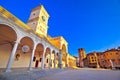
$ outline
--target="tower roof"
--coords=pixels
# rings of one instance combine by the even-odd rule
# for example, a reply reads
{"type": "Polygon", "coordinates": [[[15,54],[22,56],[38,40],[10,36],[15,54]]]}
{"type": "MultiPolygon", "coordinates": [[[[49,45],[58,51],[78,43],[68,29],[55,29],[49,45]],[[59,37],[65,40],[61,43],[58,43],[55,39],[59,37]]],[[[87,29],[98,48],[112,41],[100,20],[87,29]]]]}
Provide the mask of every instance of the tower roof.
{"type": "Polygon", "coordinates": [[[43,5],[40,5],[36,7],[31,10],[34,11],[40,9],[38,10],[44,9],[46,13],[44,13],[48,15],[49,18],[50,16],[47,11],[44,7],[43,5]]]}

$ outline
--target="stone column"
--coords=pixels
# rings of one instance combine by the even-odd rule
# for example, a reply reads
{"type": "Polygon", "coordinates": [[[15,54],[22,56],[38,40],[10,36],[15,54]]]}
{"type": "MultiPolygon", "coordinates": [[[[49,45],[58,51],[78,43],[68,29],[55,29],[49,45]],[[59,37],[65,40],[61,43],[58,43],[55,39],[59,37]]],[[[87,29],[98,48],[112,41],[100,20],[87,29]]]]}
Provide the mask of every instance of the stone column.
{"type": "Polygon", "coordinates": [[[52,63],[51,58],[52,60],[52,51],[51,49],[50,55],[49,66],[49,70],[51,67],[52,63]]]}
{"type": "Polygon", "coordinates": [[[29,70],[32,70],[32,65],[35,52],[36,47],[36,43],[33,47],[31,59],[30,58],[29,70]]]}
{"type": "Polygon", "coordinates": [[[115,69],[115,68],[111,59],[109,60],[111,65],[111,69],[115,69]]]}
{"type": "Polygon", "coordinates": [[[67,67],[69,67],[69,56],[67,52],[67,67]]]}
{"type": "Polygon", "coordinates": [[[60,49],[59,54],[59,65],[58,63],[59,68],[62,68],[62,51],[60,49]]]}
{"type": "Polygon", "coordinates": [[[69,64],[68,57],[69,59],[67,52],[66,55],[66,67],[70,66],[67,64],[69,64]]]}
{"type": "Polygon", "coordinates": [[[46,48],[44,48],[42,59],[42,69],[44,69],[44,60],[45,56],[46,48]]]}
{"type": "Polygon", "coordinates": [[[6,72],[11,72],[11,69],[12,63],[14,59],[15,54],[17,50],[18,44],[19,46],[19,41],[17,40],[14,45],[13,49],[11,53],[11,56],[10,57],[6,68],[6,72]]]}
{"type": "Polygon", "coordinates": [[[56,54],[54,52],[54,68],[56,68],[56,54]]]}

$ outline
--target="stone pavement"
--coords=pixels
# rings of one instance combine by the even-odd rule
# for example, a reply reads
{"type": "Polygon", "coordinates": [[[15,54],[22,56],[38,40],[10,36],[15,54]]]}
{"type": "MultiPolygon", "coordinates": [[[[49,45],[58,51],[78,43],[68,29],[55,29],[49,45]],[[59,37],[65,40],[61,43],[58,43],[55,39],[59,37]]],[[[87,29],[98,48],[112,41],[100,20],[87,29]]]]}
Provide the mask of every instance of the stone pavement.
{"type": "Polygon", "coordinates": [[[81,69],[49,69],[43,70],[37,69],[30,71],[15,71],[7,73],[0,73],[0,80],[120,80],[120,71],[100,69],[99,69],[83,68],[81,69]]]}
{"type": "Polygon", "coordinates": [[[0,73],[0,80],[35,80],[43,77],[52,75],[56,73],[63,72],[61,71],[65,71],[68,69],[49,69],[43,70],[39,69],[35,69],[31,71],[25,71],[27,70],[22,71],[24,70],[21,71],[17,70],[19,71],[15,71],[6,73],[7,72],[0,73]]]}
{"type": "Polygon", "coordinates": [[[49,76],[40,78],[41,79],[36,79],[39,80],[120,80],[120,71],[111,70],[97,69],[99,70],[93,69],[89,69],[85,68],[87,69],[72,70],[69,70],[62,72],[49,76]]]}

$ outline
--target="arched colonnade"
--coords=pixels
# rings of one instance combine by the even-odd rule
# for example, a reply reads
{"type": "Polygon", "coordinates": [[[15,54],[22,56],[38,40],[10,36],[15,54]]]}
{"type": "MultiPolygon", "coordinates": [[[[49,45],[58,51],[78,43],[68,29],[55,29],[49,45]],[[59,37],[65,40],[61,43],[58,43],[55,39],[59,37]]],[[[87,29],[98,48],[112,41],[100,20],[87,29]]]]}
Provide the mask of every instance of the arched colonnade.
{"type": "Polygon", "coordinates": [[[60,50],[55,47],[46,40],[45,39],[38,36],[31,31],[30,31],[26,29],[20,28],[18,25],[9,23],[10,22],[4,23],[6,22],[0,22],[0,53],[0,68],[5,68],[6,70],[4,71],[8,72],[11,71],[12,68],[29,68],[27,69],[32,70],[34,68],[40,68],[44,69],[45,68],[53,68],[58,67],[59,62],[60,62],[61,58],[59,58],[60,52],[60,50]],[[53,57],[51,56],[54,56],[54,59],[52,59],[53,57]]]}

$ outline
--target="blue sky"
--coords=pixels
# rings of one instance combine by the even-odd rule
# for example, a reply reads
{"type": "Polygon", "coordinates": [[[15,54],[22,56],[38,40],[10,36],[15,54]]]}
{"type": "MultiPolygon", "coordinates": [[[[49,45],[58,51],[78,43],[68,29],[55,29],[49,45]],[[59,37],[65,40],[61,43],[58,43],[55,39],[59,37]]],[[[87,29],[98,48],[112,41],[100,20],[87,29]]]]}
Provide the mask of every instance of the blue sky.
{"type": "Polygon", "coordinates": [[[69,43],[68,46],[69,53],[76,56],[78,55],[78,48],[84,48],[86,52],[87,53],[93,51],[103,51],[107,49],[113,48],[119,46],[120,46],[120,0],[1,0],[0,3],[0,5],[7,9],[9,11],[21,20],[26,23],[29,17],[31,9],[41,4],[44,5],[44,6],[50,15],[49,24],[48,22],[49,27],[48,34],[52,36],[53,37],[62,35],[68,42],[69,43]]]}

